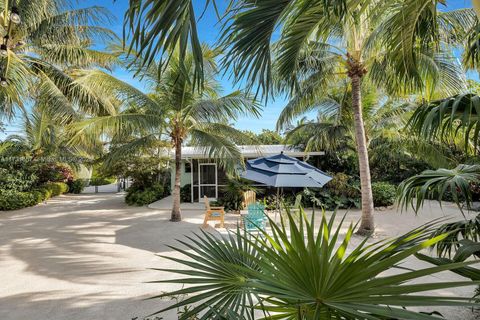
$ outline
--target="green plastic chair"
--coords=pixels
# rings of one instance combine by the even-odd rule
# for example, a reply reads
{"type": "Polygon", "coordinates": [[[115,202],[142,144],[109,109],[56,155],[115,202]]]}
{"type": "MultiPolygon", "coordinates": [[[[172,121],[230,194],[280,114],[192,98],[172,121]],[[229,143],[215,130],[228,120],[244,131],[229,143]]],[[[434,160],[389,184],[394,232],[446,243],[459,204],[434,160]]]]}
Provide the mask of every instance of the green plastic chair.
{"type": "Polygon", "coordinates": [[[248,231],[254,231],[265,230],[267,219],[265,212],[265,206],[260,204],[256,203],[248,205],[247,210],[248,208],[248,214],[244,216],[244,228],[248,231]]]}

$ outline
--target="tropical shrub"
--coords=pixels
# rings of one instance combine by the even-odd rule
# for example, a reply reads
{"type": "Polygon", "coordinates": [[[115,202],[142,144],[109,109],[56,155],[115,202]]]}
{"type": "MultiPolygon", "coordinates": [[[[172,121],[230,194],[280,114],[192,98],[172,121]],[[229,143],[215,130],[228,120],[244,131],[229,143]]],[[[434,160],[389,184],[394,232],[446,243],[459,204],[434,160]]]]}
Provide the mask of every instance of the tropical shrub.
{"type": "Polygon", "coordinates": [[[471,282],[425,282],[424,277],[473,263],[469,262],[415,270],[402,269],[400,274],[390,274],[397,266],[416,253],[444,239],[444,234],[429,240],[432,225],[422,226],[396,239],[380,241],[372,245],[364,241],[352,250],[347,250],[354,230],[351,223],[342,240],[341,235],[342,222],[334,229],[335,213],[328,221],[324,214],[319,227],[315,227],[314,215],[310,221],[302,212],[303,218],[297,224],[291,214],[287,213],[288,224],[277,225],[270,219],[271,231],[269,235],[263,232],[252,234],[239,230],[224,239],[203,231],[181,242],[182,248],[172,247],[185,257],[182,258],[163,256],[187,267],[166,270],[184,277],[170,280],[163,278],[160,282],[188,284],[187,288],[156,296],[158,298],[188,294],[188,299],[177,302],[157,313],[186,306],[188,311],[181,315],[178,319],[188,319],[193,315],[201,313],[203,318],[255,319],[254,310],[262,310],[266,318],[285,319],[342,319],[346,320],[363,319],[436,319],[436,317],[418,313],[409,307],[434,306],[474,306],[467,298],[423,294],[427,291],[471,285],[471,282]]]}
{"type": "Polygon", "coordinates": [[[156,201],[164,197],[164,187],[158,183],[146,188],[140,188],[134,185],[128,189],[127,194],[125,200],[128,205],[135,205],[140,206],[147,205],[156,201]]]}
{"type": "Polygon", "coordinates": [[[38,181],[38,177],[33,173],[27,171],[19,170],[15,170],[0,168],[0,190],[24,191],[29,190],[35,185],[36,185],[38,181]]]}
{"type": "Polygon", "coordinates": [[[0,210],[5,211],[11,210],[15,210],[35,205],[40,202],[38,197],[40,196],[34,192],[24,192],[9,190],[7,191],[3,191],[0,195],[0,210]]]}
{"type": "Polygon", "coordinates": [[[428,163],[409,154],[404,147],[398,145],[398,141],[391,141],[386,138],[377,138],[371,146],[370,154],[371,168],[371,175],[372,181],[386,181],[397,185],[406,179],[423,171],[431,168],[428,163]]]}
{"type": "Polygon", "coordinates": [[[191,194],[191,184],[187,184],[182,187],[181,186],[180,192],[180,196],[181,202],[190,202],[192,201],[191,194]]]}
{"type": "Polygon", "coordinates": [[[38,199],[42,199],[42,200],[38,202],[44,201],[50,199],[52,196],[52,190],[49,188],[45,186],[39,186],[32,190],[32,191],[37,193],[41,195],[38,199]]]}
{"type": "Polygon", "coordinates": [[[255,190],[248,181],[241,179],[229,179],[226,186],[221,189],[222,195],[218,201],[218,205],[223,206],[226,211],[237,211],[243,209],[242,202],[243,204],[243,196],[244,192],[250,190],[255,190]]]}
{"type": "Polygon", "coordinates": [[[396,186],[390,183],[386,182],[373,182],[372,185],[372,190],[374,202],[374,207],[385,207],[390,206],[394,204],[396,199],[396,186]]]}
{"type": "Polygon", "coordinates": [[[344,173],[337,173],[332,176],[332,179],[326,186],[329,191],[332,195],[341,196],[351,197],[352,198],[360,196],[360,192],[358,186],[358,182],[353,177],[348,175],[344,173]]]}
{"type": "Polygon", "coordinates": [[[84,189],[86,185],[86,182],[83,180],[80,179],[76,180],[72,180],[67,182],[68,188],[68,192],[71,193],[76,194],[80,194],[84,189]]]}
{"type": "Polygon", "coordinates": [[[42,184],[42,183],[53,182],[65,182],[74,178],[74,174],[72,168],[68,164],[62,163],[50,162],[45,163],[40,163],[36,165],[35,171],[38,176],[38,182],[42,184]]]}
{"type": "Polygon", "coordinates": [[[51,192],[51,195],[52,197],[60,195],[65,193],[68,192],[68,188],[69,189],[67,184],[62,182],[50,182],[46,184],[41,187],[45,188],[51,192]]]}
{"type": "Polygon", "coordinates": [[[112,184],[116,182],[116,178],[112,177],[108,178],[104,177],[92,177],[92,179],[90,179],[90,181],[89,185],[92,186],[100,186],[105,185],[112,184]]]}
{"type": "Polygon", "coordinates": [[[354,208],[361,208],[361,198],[359,185],[359,181],[355,177],[342,173],[337,173],[332,175],[332,180],[323,188],[319,190],[316,196],[321,206],[328,210],[333,210],[337,208],[343,209],[354,208]]]}

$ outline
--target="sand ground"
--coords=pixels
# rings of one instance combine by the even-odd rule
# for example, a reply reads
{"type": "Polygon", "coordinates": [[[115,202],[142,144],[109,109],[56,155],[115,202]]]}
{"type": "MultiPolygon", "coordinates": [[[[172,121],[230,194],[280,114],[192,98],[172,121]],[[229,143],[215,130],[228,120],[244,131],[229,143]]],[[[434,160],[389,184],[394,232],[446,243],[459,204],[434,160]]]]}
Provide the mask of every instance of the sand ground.
{"type": "MultiPolygon", "coordinates": [[[[165,245],[174,243],[175,239],[199,230],[203,217],[202,210],[184,210],[184,222],[178,223],[169,222],[169,210],[125,206],[122,194],[63,195],[42,205],[11,212],[0,212],[0,319],[5,320],[75,320],[94,319],[111,320],[142,318],[172,303],[168,300],[143,300],[157,294],[172,290],[179,286],[144,283],[148,281],[175,278],[172,274],[148,269],[175,267],[171,262],[156,255],[178,255],[165,245]]],[[[452,206],[444,206],[443,210],[435,203],[429,203],[417,217],[412,212],[400,213],[393,209],[376,212],[377,239],[399,235],[430,220],[443,216],[451,216],[453,220],[462,218],[459,210],[452,206]]],[[[440,310],[446,319],[459,320],[480,319],[468,309],[445,309],[440,310]]],[[[473,287],[441,291],[436,294],[472,296],[473,287]]],[[[449,272],[437,276],[431,281],[443,281],[461,278],[449,272]]],[[[358,221],[360,215],[359,211],[349,211],[347,220],[358,221]]],[[[427,266],[423,263],[411,258],[407,264],[412,267],[427,266]]],[[[177,319],[174,311],[163,315],[163,319],[177,319]]],[[[229,225],[235,224],[237,217],[229,216],[229,225]]]]}

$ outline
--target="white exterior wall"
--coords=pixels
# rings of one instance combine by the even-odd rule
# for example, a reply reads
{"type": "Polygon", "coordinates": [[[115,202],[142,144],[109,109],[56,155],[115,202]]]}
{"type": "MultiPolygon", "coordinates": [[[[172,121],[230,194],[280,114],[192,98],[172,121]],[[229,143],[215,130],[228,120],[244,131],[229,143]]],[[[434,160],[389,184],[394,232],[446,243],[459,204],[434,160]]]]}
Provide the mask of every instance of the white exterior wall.
{"type": "MultiPolygon", "coordinates": [[[[186,160],[182,160],[181,165],[181,187],[186,186],[184,185],[191,184],[192,182],[192,176],[191,178],[192,173],[190,172],[186,173],[185,170],[185,166],[186,160]]],[[[171,192],[173,192],[173,189],[175,181],[175,165],[176,164],[172,163],[171,172],[172,172],[171,177],[171,192]]]]}

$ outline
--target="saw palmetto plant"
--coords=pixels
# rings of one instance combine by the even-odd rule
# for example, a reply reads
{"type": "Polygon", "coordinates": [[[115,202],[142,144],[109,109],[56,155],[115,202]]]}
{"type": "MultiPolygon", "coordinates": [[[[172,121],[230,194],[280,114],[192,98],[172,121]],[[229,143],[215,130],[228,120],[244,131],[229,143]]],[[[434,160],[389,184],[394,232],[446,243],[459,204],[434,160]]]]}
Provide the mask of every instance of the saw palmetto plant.
{"type": "Polygon", "coordinates": [[[186,267],[173,269],[158,269],[183,275],[181,279],[154,281],[160,283],[185,283],[185,288],[161,296],[188,294],[187,298],[159,312],[190,305],[189,312],[179,318],[185,319],[194,314],[200,313],[204,319],[215,318],[216,314],[225,315],[227,311],[234,311],[239,319],[309,319],[439,319],[434,315],[429,315],[410,310],[409,307],[467,306],[472,305],[467,298],[449,297],[432,294],[422,294],[426,291],[472,285],[470,281],[431,283],[425,278],[415,285],[410,282],[446,270],[467,266],[473,262],[454,263],[416,270],[395,268],[413,255],[447,237],[445,233],[429,239],[434,223],[423,226],[395,239],[369,243],[366,238],[357,245],[352,244],[352,236],[355,230],[354,225],[344,226],[341,221],[336,227],[335,215],[328,219],[324,214],[319,224],[305,216],[299,222],[288,212],[289,223],[276,224],[270,220],[271,232],[251,234],[238,230],[224,239],[205,232],[179,241],[181,245],[172,248],[182,254],[183,258],[164,257],[186,267]]]}

